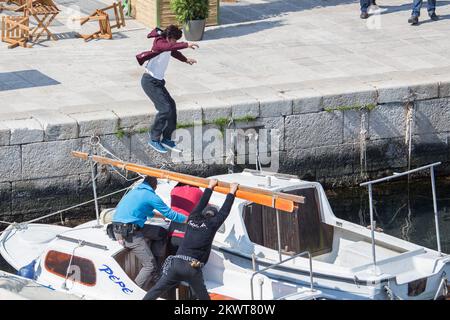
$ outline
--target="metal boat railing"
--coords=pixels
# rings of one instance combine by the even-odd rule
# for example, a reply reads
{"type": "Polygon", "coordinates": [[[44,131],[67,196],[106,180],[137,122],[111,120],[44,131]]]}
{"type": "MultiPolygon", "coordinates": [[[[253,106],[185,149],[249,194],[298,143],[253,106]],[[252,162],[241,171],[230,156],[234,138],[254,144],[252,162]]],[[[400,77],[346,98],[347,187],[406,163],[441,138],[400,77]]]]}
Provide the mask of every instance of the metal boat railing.
{"type": "Polygon", "coordinates": [[[437,244],[439,255],[442,255],[441,248],[439,229],[438,214],[435,182],[434,167],[440,165],[441,162],[431,164],[400,173],[394,173],[393,175],[386,177],[366,182],[360,184],[360,186],[368,186],[369,201],[370,219],[370,223],[372,246],[372,252],[374,269],[376,272],[377,260],[376,262],[375,243],[375,237],[374,228],[375,230],[373,215],[372,189],[372,185],[378,183],[401,177],[416,172],[428,169],[430,169],[431,182],[433,202],[434,213],[437,244]]]}
{"type": "MultiPolygon", "coordinates": [[[[253,280],[256,275],[261,273],[270,269],[272,269],[284,263],[294,259],[301,256],[308,255],[309,260],[310,272],[310,285],[311,291],[314,291],[313,280],[312,261],[312,257],[309,251],[304,251],[286,259],[279,262],[271,265],[263,269],[254,272],[251,277],[250,281],[251,293],[251,300],[254,300],[254,295],[253,280]]],[[[262,299],[262,290],[263,282],[260,282],[261,292],[261,301],[262,299]]]]}

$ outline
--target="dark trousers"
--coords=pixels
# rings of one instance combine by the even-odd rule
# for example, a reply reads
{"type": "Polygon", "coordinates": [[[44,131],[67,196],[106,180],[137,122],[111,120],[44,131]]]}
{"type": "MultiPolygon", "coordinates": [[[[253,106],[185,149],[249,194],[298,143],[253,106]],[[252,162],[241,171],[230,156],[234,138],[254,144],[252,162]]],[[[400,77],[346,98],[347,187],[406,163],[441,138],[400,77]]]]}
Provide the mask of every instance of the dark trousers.
{"type": "MultiPolygon", "coordinates": [[[[423,0],[415,0],[413,1],[412,16],[420,17],[420,10],[422,6],[423,2],[423,0]]],[[[428,0],[427,3],[427,10],[429,15],[432,15],[434,12],[435,14],[436,4],[436,0],[428,0]]]]}
{"type": "Polygon", "coordinates": [[[142,300],[155,300],[167,291],[177,286],[182,281],[187,282],[193,290],[196,296],[201,300],[210,300],[210,298],[205,285],[201,268],[195,268],[191,267],[190,262],[182,260],[183,259],[173,258],[167,275],[163,275],[151,290],[148,291],[142,300]]]}
{"type": "Polygon", "coordinates": [[[372,1],[370,0],[360,0],[360,4],[361,12],[367,12],[370,5],[371,5],[372,1]]]}
{"type": "Polygon", "coordinates": [[[145,72],[141,80],[141,84],[144,91],[154,104],[158,112],[150,131],[151,139],[155,141],[160,141],[161,135],[165,139],[171,139],[172,134],[175,130],[177,121],[176,104],[165,87],[165,80],[159,80],[146,73],[145,72]]]}

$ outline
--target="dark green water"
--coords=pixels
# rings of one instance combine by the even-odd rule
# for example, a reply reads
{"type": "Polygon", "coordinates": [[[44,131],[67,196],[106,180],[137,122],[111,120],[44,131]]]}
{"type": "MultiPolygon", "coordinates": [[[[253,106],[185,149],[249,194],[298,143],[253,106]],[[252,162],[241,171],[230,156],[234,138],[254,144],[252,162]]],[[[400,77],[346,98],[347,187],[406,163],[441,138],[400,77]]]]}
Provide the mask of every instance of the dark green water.
{"type": "MultiPolygon", "coordinates": [[[[406,177],[403,181],[378,184],[373,186],[374,219],[379,227],[383,229],[385,233],[429,248],[437,250],[431,183],[429,180],[412,181],[408,184],[406,177]]],[[[351,188],[327,190],[329,201],[336,216],[343,219],[365,226],[370,226],[369,201],[367,187],[351,188]]],[[[436,182],[437,202],[439,217],[439,226],[442,252],[450,254],[450,177],[445,178],[438,178],[436,182]]]]}

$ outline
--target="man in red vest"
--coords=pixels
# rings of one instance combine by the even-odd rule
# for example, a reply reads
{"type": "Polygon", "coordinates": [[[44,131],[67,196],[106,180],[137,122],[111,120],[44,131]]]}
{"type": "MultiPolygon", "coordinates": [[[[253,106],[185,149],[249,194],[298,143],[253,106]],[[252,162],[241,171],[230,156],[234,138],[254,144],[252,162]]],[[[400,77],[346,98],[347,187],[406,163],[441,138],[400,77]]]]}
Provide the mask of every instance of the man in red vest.
{"type": "MultiPolygon", "coordinates": [[[[182,183],[178,183],[171,191],[171,209],[186,216],[186,219],[196,206],[202,197],[203,193],[198,187],[187,185],[182,183]]],[[[179,223],[172,221],[169,228],[169,236],[170,240],[169,245],[169,254],[174,255],[176,252],[183,239],[186,228],[186,223],[179,223]]]]}

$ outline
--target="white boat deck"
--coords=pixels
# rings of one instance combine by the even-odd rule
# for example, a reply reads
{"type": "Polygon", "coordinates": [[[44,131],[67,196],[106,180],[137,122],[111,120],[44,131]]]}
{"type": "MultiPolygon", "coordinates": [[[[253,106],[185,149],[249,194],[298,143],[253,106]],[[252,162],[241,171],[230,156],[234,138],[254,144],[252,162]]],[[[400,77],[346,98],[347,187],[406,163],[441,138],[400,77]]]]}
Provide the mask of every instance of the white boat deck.
{"type": "MultiPolygon", "coordinates": [[[[353,268],[369,264],[373,262],[372,254],[372,250],[371,243],[364,241],[358,241],[348,245],[340,247],[335,260],[333,264],[339,265],[343,267],[353,268]]],[[[380,246],[376,246],[376,252],[377,260],[382,260],[399,255],[399,252],[385,248],[380,246]]]]}

